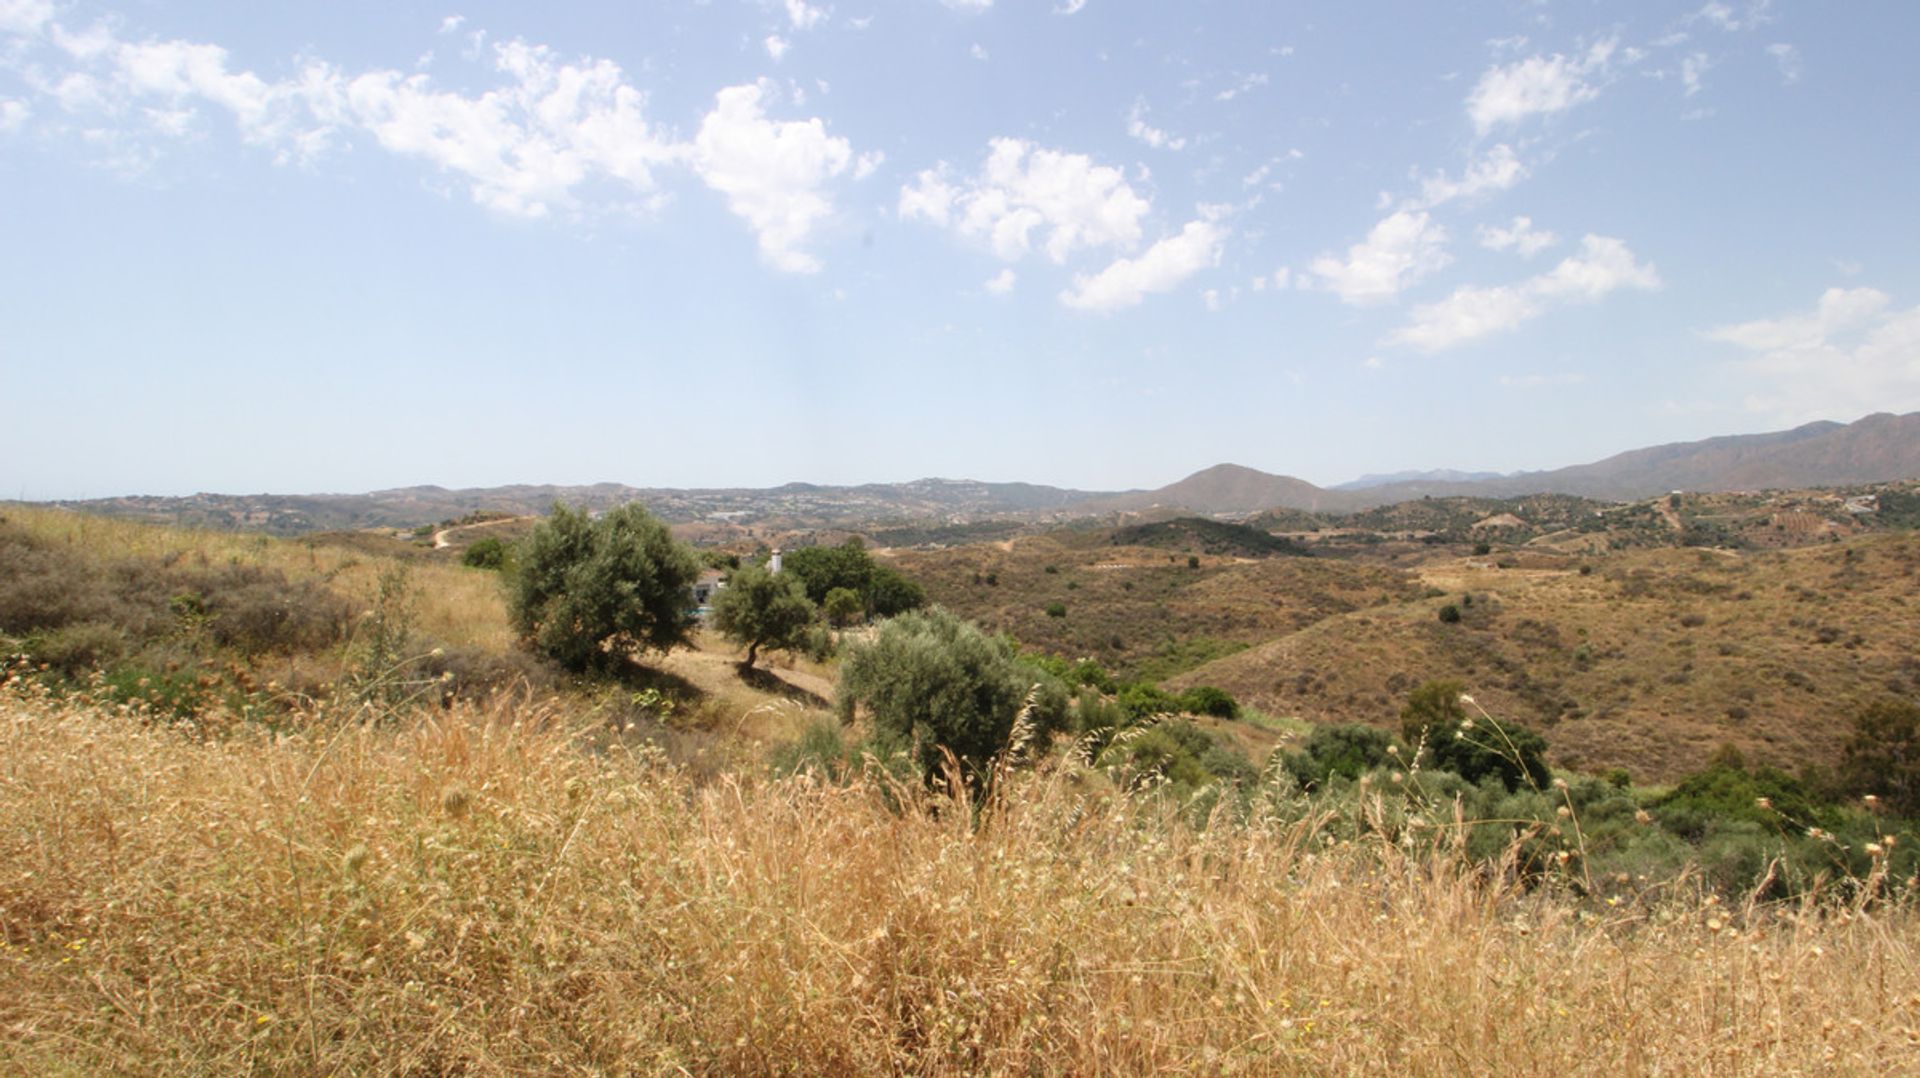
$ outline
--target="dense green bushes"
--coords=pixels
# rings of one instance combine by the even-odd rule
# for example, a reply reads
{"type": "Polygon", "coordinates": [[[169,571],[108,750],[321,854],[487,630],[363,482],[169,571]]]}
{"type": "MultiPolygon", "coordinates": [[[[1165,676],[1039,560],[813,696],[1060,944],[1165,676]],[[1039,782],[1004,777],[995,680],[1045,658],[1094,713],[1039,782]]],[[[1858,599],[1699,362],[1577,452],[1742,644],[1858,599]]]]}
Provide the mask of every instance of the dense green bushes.
{"type": "Polygon", "coordinates": [[[876,562],[857,538],[840,545],[805,547],[783,553],[782,572],[792,572],[804,583],[808,599],[817,605],[825,605],[831,592],[844,589],[859,597],[869,617],[886,618],[926,605],[926,595],[919,586],[890,567],[876,562]]]}

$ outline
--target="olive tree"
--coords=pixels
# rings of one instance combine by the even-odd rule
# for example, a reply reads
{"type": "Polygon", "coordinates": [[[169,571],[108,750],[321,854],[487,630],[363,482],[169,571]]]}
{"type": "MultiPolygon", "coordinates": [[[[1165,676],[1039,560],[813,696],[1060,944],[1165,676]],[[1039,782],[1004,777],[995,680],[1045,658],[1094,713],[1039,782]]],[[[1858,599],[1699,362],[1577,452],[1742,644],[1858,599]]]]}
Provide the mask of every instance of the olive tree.
{"type": "Polygon", "coordinates": [[[1068,701],[1063,684],[1048,674],[1018,662],[1010,644],[981,630],[941,607],[902,614],[882,623],[871,641],[853,648],[841,667],[836,703],[843,719],[851,719],[856,706],[865,707],[881,736],[912,746],[918,764],[930,780],[938,774],[942,746],[959,758],[969,780],[977,782],[989,761],[1007,746],[1017,717],[1031,696],[1036,736],[1046,736],[1063,724],[1068,701]]]}
{"type": "Polygon", "coordinates": [[[693,622],[691,588],[700,574],[700,562],[690,548],[673,539],[666,526],[635,502],[595,517],[557,502],[550,516],[538,524],[519,547],[519,557],[508,583],[510,621],[524,644],[572,671],[611,667],[633,651],[666,650],[685,643],[693,622]]]}
{"type": "Polygon", "coordinates": [[[804,584],[792,573],[773,574],[760,565],[745,565],[731,574],[726,587],[719,591],[712,603],[713,626],[722,634],[748,648],[743,665],[751,668],[761,647],[791,650],[804,644],[807,629],[814,621],[816,608],[807,596],[804,584]]]}

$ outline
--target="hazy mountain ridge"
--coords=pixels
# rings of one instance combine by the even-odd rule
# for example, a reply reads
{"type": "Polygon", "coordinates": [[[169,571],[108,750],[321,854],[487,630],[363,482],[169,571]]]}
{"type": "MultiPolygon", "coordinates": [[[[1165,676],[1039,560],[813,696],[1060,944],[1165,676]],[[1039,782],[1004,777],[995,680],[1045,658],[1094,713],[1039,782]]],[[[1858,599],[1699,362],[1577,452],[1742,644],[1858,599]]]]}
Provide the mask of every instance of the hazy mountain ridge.
{"type": "Polygon", "coordinates": [[[426,484],[357,494],[137,496],[54,503],[68,508],[163,523],[296,534],[327,530],[412,527],[481,512],[539,515],[558,500],[596,510],[638,500],[668,521],[833,526],[935,520],[951,524],[1003,518],[1041,523],[1112,514],[1244,516],[1272,509],[1345,514],[1427,497],[1509,498],[1534,494],[1561,494],[1613,501],[1638,500],[1673,490],[1716,491],[1817,488],[1920,478],[1920,412],[1899,416],[1879,412],[1849,424],[1819,421],[1785,431],[1721,437],[1635,449],[1587,465],[1469,480],[1447,470],[1414,473],[1415,479],[1369,476],[1331,489],[1237,464],[1218,464],[1155,490],[1095,492],[1027,483],[926,478],[907,482],[836,486],[795,482],[772,488],[642,488],[612,482],[584,485],[520,484],[490,488],[450,489],[426,484]]]}

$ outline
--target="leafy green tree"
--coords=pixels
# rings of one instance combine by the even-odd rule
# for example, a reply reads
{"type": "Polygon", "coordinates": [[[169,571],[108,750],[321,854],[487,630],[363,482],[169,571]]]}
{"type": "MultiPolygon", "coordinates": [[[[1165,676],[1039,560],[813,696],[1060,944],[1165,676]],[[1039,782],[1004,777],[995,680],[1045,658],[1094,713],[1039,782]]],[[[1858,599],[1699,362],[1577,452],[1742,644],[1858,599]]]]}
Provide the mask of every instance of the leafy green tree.
{"type": "Polygon", "coordinates": [[[874,564],[865,595],[868,611],[874,617],[885,618],[926,606],[927,598],[920,585],[910,580],[889,566],[874,564]]]}
{"type": "Polygon", "coordinates": [[[843,628],[856,622],[865,612],[865,605],[859,594],[849,588],[836,588],[828,591],[822,604],[822,611],[833,626],[837,628],[843,628]]]}
{"type": "Polygon", "coordinates": [[[1064,724],[1068,701],[1064,686],[1048,674],[1017,662],[1012,646],[1003,638],[990,637],[948,610],[936,607],[900,615],[882,623],[870,642],[853,647],[841,666],[835,704],[843,719],[851,720],[856,706],[866,708],[880,736],[910,746],[923,773],[931,782],[939,775],[942,746],[957,756],[969,781],[978,783],[992,757],[1007,747],[1017,715],[1033,693],[1033,719],[1038,737],[1045,738],[1064,724]]]}
{"type": "Polygon", "coordinates": [[[462,557],[462,564],[469,567],[491,570],[499,570],[505,566],[507,550],[499,538],[489,536],[479,540],[467,548],[462,557]]]}
{"type": "Polygon", "coordinates": [[[1384,766],[1392,757],[1390,736],[1386,731],[1360,724],[1339,724],[1315,727],[1299,752],[1288,753],[1283,759],[1284,765],[1304,790],[1313,791],[1336,775],[1352,780],[1377,767],[1384,766]]]}
{"type": "Polygon", "coordinates": [[[1436,767],[1457,773],[1473,784],[1495,775],[1510,792],[1523,784],[1539,788],[1551,783],[1551,771],[1545,761],[1546,741],[1537,734],[1511,723],[1503,723],[1485,714],[1469,715],[1462,683],[1450,679],[1424,682],[1410,693],[1408,703],[1401,712],[1403,740],[1416,747],[1425,742],[1425,751],[1436,767]]]}
{"type": "Polygon", "coordinates": [[[1840,778],[1847,792],[1857,795],[1873,794],[1883,800],[1888,809],[1903,816],[1920,816],[1920,706],[1906,701],[1885,701],[1873,704],[1855,718],[1853,732],[1841,751],[1840,778]]]}
{"type": "Polygon", "coordinates": [[[717,593],[712,602],[713,625],[726,637],[749,647],[743,665],[751,668],[761,647],[793,650],[805,647],[807,631],[814,621],[817,607],[806,597],[804,585],[799,579],[785,572],[774,574],[759,565],[745,565],[731,574],[726,586],[717,593]]]}
{"type": "Polygon", "coordinates": [[[829,593],[838,589],[850,590],[861,598],[864,609],[870,616],[884,618],[924,606],[927,599],[922,589],[889,566],[878,564],[855,537],[837,546],[804,547],[783,554],[783,572],[792,572],[804,582],[808,598],[817,604],[824,604],[829,593]]]}
{"type": "Polygon", "coordinates": [[[690,592],[700,573],[700,561],[689,548],[673,539],[666,527],[637,503],[621,506],[594,520],[585,512],[557,503],[549,517],[538,524],[522,543],[519,560],[508,581],[510,621],[524,643],[571,671],[612,667],[634,650],[666,650],[685,643],[693,622],[690,592]]]}
{"type": "Polygon", "coordinates": [[[1237,701],[1226,691],[1213,686],[1201,685],[1187,690],[1178,697],[1180,706],[1190,713],[1228,719],[1234,718],[1238,713],[1237,701]]]}

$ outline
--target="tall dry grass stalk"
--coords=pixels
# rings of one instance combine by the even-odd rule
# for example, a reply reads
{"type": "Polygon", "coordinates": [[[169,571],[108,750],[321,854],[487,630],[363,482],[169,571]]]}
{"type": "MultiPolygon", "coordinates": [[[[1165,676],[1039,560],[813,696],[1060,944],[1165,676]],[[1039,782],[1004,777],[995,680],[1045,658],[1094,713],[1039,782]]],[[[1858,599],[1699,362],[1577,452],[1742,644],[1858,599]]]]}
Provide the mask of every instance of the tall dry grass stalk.
{"type": "Polygon", "coordinates": [[[1008,775],[978,816],[881,779],[844,785],[736,778],[695,786],[642,745],[587,751],[561,715],[525,705],[441,713],[394,730],[316,722],[298,735],[196,743],[15,686],[0,692],[0,1069],[10,1073],[913,1073],[1883,1074],[1910,1068],[1920,1036],[1919,925],[1911,908],[1869,906],[1732,911],[1703,898],[1616,910],[1507,886],[1444,854],[1413,857],[1383,842],[1329,843],[1311,819],[1189,828],[1151,799],[1094,795],[1073,767],[1008,775]]]}

